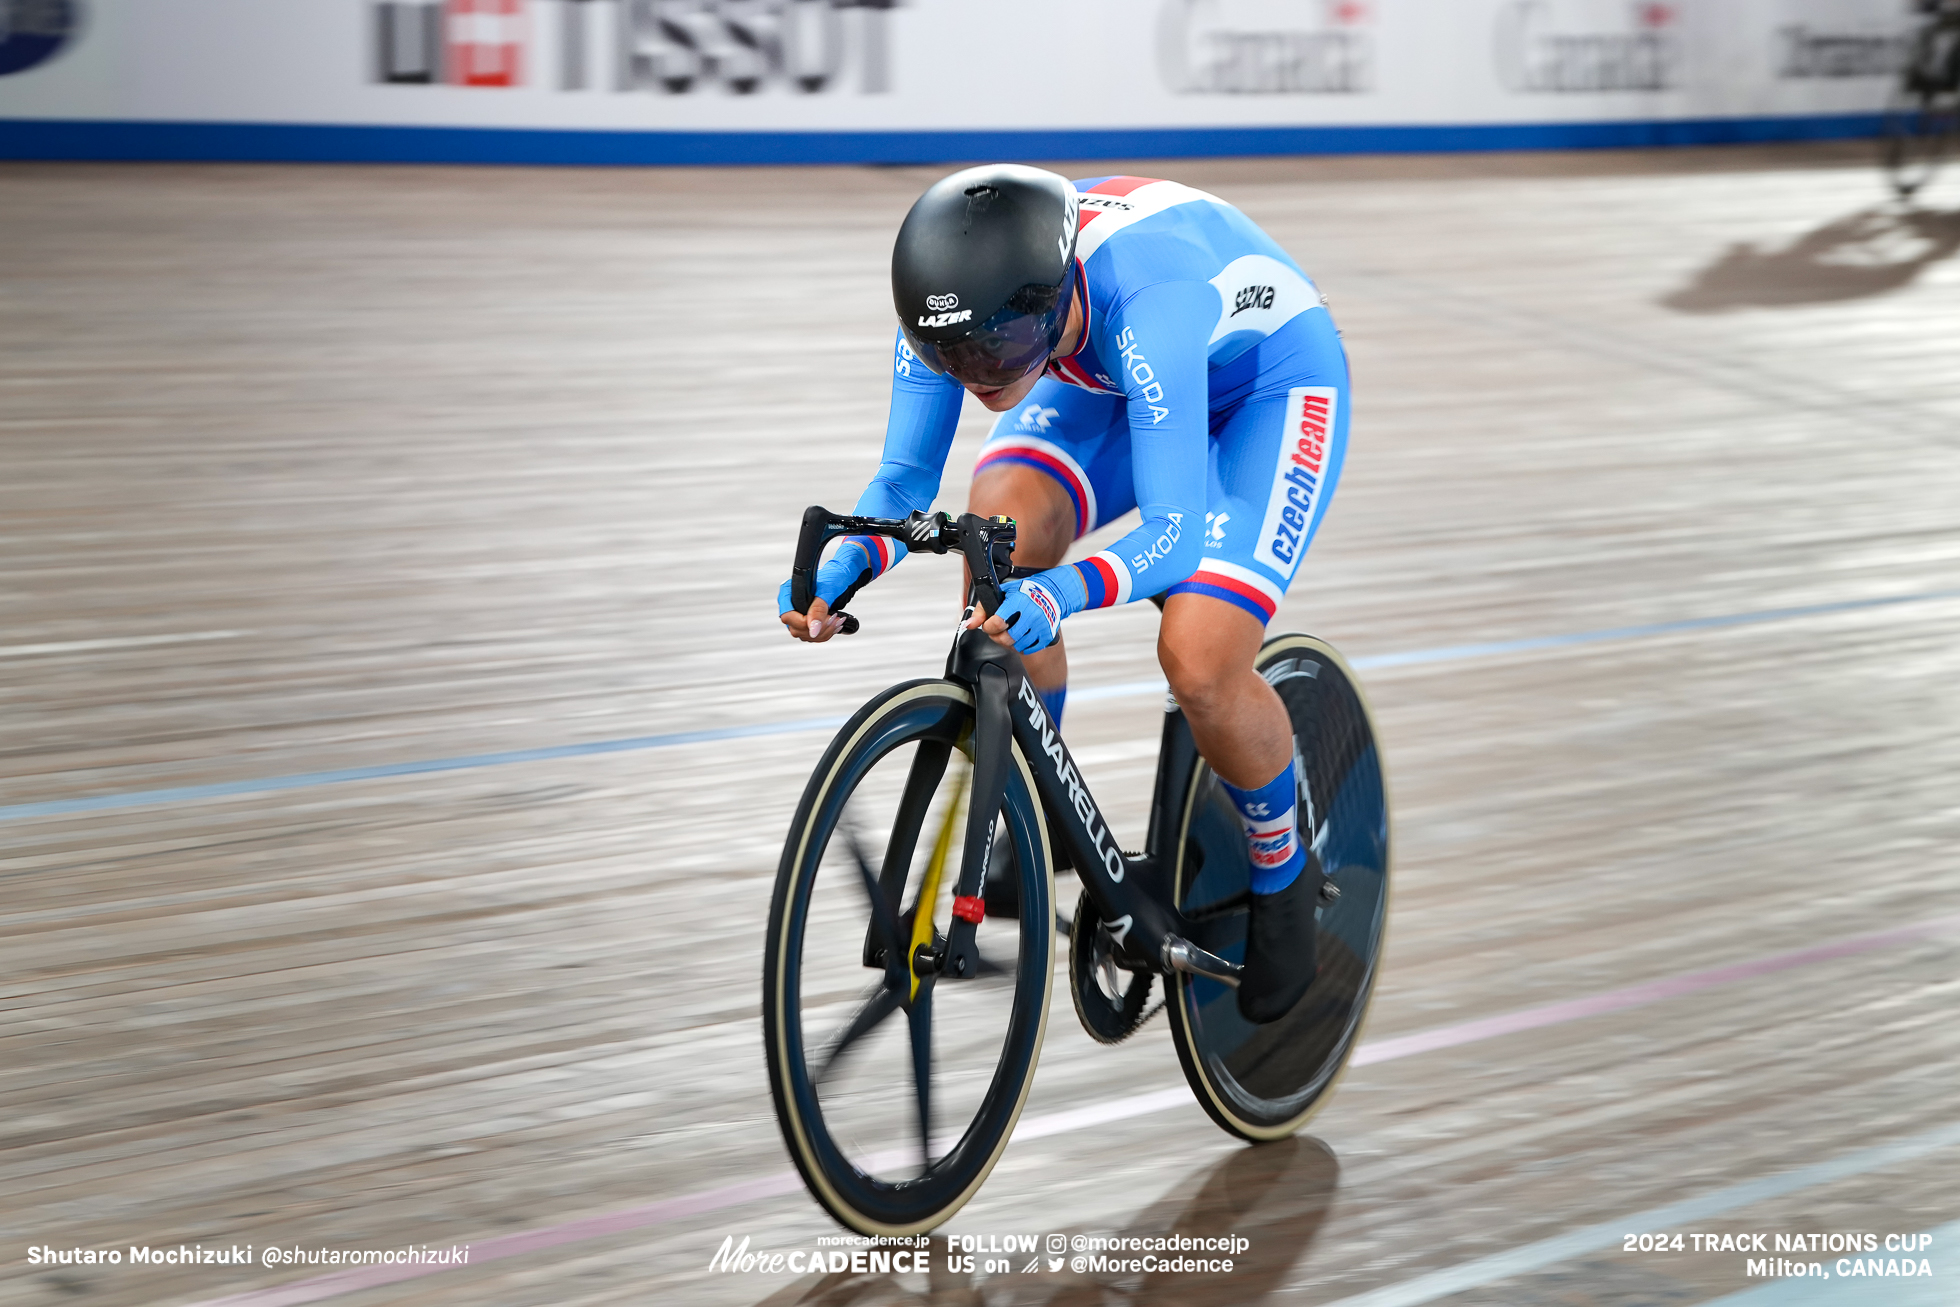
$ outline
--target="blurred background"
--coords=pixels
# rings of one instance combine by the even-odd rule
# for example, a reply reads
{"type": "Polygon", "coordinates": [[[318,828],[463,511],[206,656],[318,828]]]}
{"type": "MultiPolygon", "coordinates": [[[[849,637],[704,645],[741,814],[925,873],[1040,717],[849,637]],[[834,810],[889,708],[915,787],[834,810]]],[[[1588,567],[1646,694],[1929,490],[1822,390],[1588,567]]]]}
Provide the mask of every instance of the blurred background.
{"type": "MultiPolygon", "coordinates": [[[[0,0],[0,1303],[698,1303],[1906,1304],[1960,1303],[1960,507],[1960,174],[1883,166],[1887,123],[1951,121],[1944,90],[1903,89],[1932,15],[1890,0],[1074,0],[443,0],[0,0]],[[872,692],[939,669],[958,597],[947,567],[912,559],[855,602],[866,630],[817,649],[784,640],[774,606],[804,506],[849,507],[878,460],[888,395],[890,238],[918,191],[956,164],[997,158],[1179,179],[1241,206],[1303,264],[1343,328],[1356,379],[1350,457],[1328,519],[1273,626],[1330,638],[1361,668],[1383,738],[1397,840],[1388,951],[1357,1065],[1299,1140],[1251,1149],[1217,1131],[1188,1097],[1161,1019],[1113,1050],[1090,1043],[1059,992],[1023,1133],[949,1235],[1243,1235],[1251,1249],[1230,1275],[954,1272],[796,1276],[710,1270],[724,1238],[785,1252],[837,1233],[789,1169],[766,1090],[758,1014],[763,927],[784,829],[829,733],[872,692]],[[1730,1251],[1625,1246],[1624,1235],[1715,1231],[1927,1237],[1907,1277],[1778,1278],[1730,1251]],[[470,1265],[420,1276],[265,1263],[262,1251],[466,1246],[470,1265]],[[249,1264],[135,1264],[131,1248],[252,1248],[249,1264]],[[46,1251],[118,1249],[113,1265],[46,1251]]],[[[1071,622],[1070,742],[1125,844],[1140,841],[1160,717],[1154,610],[1139,604],[1071,622]]],[[[988,416],[968,405],[938,502],[958,513],[988,416]]]]}
{"type": "Polygon", "coordinates": [[[1087,0],[999,0],[985,7],[952,0],[287,0],[8,0],[0,88],[5,156],[544,163],[770,163],[927,162],[1002,155],[1045,158],[1518,148],[1782,140],[1867,135],[1912,41],[1909,0],[1087,0]]]}

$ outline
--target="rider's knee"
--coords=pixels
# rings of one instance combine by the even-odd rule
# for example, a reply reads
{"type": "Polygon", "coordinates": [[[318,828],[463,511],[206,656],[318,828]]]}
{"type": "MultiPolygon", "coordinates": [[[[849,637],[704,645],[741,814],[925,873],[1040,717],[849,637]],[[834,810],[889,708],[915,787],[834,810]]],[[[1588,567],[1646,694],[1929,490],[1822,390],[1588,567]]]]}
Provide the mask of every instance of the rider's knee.
{"type": "Polygon", "coordinates": [[[1252,665],[1263,636],[1263,625],[1242,616],[1238,609],[1204,596],[1172,595],[1159,628],[1158,658],[1176,701],[1195,717],[1203,717],[1236,703],[1245,692],[1247,677],[1257,678],[1252,665]]]}
{"type": "Polygon", "coordinates": [[[1043,567],[1058,565],[1075,536],[1076,516],[1072,499],[1052,477],[1020,464],[1004,464],[989,468],[976,477],[969,493],[968,511],[985,517],[1008,516],[1018,521],[1016,561],[1017,565],[1043,567]]]}
{"type": "Polygon", "coordinates": [[[1201,715],[1221,704],[1229,696],[1236,669],[1228,665],[1225,660],[1207,655],[1211,651],[1177,647],[1177,643],[1159,638],[1159,658],[1173,696],[1187,712],[1201,715]]]}

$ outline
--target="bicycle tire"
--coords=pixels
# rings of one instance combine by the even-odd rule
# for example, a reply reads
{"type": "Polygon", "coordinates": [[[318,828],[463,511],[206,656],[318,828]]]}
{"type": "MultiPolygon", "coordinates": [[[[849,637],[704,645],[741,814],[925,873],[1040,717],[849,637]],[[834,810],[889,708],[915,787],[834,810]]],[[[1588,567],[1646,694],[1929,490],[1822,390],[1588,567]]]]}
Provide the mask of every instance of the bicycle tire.
{"type": "MultiPolygon", "coordinates": [[[[957,683],[935,680],[903,683],[872,699],[837,733],[807,785],[786,840],[771,905],[765,959],[763,1024],[772,1096],[786,1146],[813,1197],[844,1227],[866,1235],[901,1236],[923,1233],[939,1225],[972,1198],[1005,1149],[1028,1093],[1046,1026],[1055,955],[1051,844],[1029,765],[1016,745],[1001,814],[1019,867],[1021,903],[1011,975],[1013,989],[998,1060],[971,1120],[943,1156],[933,1161],[933,1132],[924,1132],[922,1174],[894,1180],[877,1175],[901,1149],[854,1155],[840,1130],[837,1109],[826,1106],[814,1024],[820,996],[805,993],[806,950],[811,943],[811,904],[831,839],[844,827],[846,804],[874,767],[908,744],[971,751],[972,695],[957,683]]],[[[931,1002],[945,1002],[946,985],[968,983],[941,978],[929,993],[931,1002]]],[[[854,925],[849,947],[860,948],[865,926],[854,925]]],[[[869,901],[863,898],[863,922],[872,916],[869,901]]],[[[902,854],[904,874],[914,859],[902,854]]]]}
{"type": "MultiPolygon", "coordinates": [[[[1308,635],[1281,635],[1266,642],[1254,664],[1279,693],[1292,721],[1303,774],[1302,825],[1325,813],[1318,842],[1310,825],[1301,837],[1317,844],[1325,873],[1339,895],[1318,912],[1319,975],[1290,1013],[1268,1025],[1252,1025],[1239,1016],[1234,991],[1219,982],[1180,973],[1173,978],[1167,1008],[1179,1060],[1199,1105],[1227,1132],[1255,1142],[1285,1138],[1297,1132],[1325,1102],[1359,1040],[1385,939],[1390,861],[1388,799],[1372,717],[1355,675],[1331,646],[1308,635]]],[[[1241,904],[1193,924],[1193,942],[1234,962],[1243,960],[1249,863],[1241,820],[1208,767],[1198,762],[1179,817],[1173,888],[1180,909],[1190,914],[1212,904],[1241,904]]]]}

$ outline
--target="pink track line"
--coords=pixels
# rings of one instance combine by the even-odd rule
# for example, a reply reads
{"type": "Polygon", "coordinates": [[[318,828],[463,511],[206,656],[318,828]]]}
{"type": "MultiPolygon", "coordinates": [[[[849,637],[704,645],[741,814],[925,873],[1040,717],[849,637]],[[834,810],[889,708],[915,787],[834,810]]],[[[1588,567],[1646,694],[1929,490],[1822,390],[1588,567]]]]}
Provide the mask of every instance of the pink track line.
{"type": "Polygon", "coordinates": [[[1546,1005],[1363,1044],[1354,1053],[1350,1065],[1362,1066],[1642,1006],[1710,988],[1865,952],[1960,929],[1960,913],[1889,930],[1860,935],[1809,948],[1661,979],[1578,999],[1546,1005]]]}
{"type": "MultiPolygon", "coordinates": [[[[1636,1008],[1721,986],[1960,930],[1960,913],[1849,937],[1830,943],[1634,985],[1585,997],[1362,1044],[1351,1057],[1351,1065],[1364,1066],[1636,1008]]],[[[792,1170],[709,1190],[471,1243],[469,1265],[473,1266],[576,1242],[608,1236],[800,1191],[801,1178],[792,1170]]],[[[455,1268],[448,1265],[386,1265],[357,1268],[199,1302],[191,1307],[293,1307],[455,1268]]],[[[1165,1110],[1190,1100],[1182,1086],[1024,1119],[1015,1130],[1015,1140],[1037,1138],[1165,1110]]]]}

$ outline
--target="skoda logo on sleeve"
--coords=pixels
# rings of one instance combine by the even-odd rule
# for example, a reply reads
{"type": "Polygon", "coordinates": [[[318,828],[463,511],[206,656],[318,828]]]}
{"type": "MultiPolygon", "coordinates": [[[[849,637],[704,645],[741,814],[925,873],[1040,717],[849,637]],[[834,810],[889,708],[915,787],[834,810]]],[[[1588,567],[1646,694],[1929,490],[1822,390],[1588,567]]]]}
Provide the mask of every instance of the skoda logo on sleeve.
{"type": "Polygon", "coordinates": [[[0,76],[28,70],[52,58],[79,30],[81,14],[78,0],[0,0],[0,76]]]}

